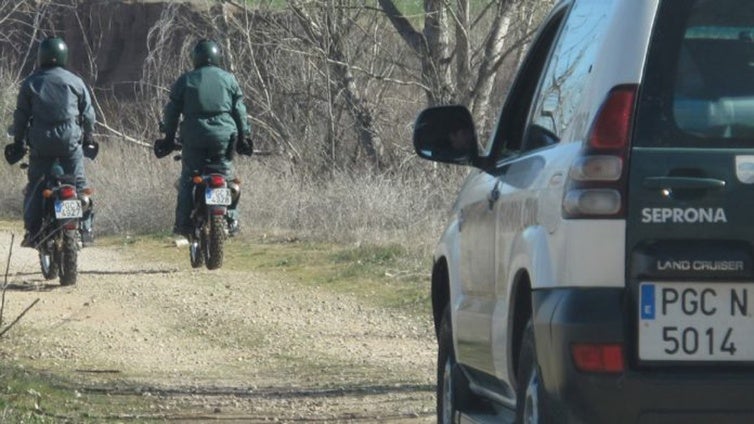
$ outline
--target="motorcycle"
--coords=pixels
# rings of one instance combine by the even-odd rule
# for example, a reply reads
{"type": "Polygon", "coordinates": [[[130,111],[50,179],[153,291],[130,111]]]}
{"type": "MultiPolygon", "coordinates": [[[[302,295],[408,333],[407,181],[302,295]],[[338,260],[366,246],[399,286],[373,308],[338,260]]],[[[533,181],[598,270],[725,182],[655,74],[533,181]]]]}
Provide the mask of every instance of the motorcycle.
{"type": "Polygon", "coordinates": [[[42,207],[43,212],[41,226],[34,239],[34,246],[38,252],[41,270],[45,279],[50,280],[59,277],[61,285],[66,286],[75,284],[77,279],[77,267],[78,251],[83,248],[82,231],[85,239],[90,237],[91,228],[82,229],[82,221],[91,219],[92,210],[91,189],[87,188],[80,191],[76,189],[74,176],[63,174],[63,168],[55,163],[38,184],[27,189],[37,190],[41,189],[42,207]]]}
{"type": "MultiPolygon", "coordinates": [[[[194,268],[205,266],[211,270],[221,268],[223,261],[225,240],[238,232],[238,221],[230,216],[230,211],[235,210],[240,198],[240,181],[236,178],[231,179],[228,175],[229,171],[224,164],[233,158],[235,151],[250,157],[253,152],[253,144],[247,139],[243,149],[237,149],[235,140],[230,143],[223,157],[207,158],[201,168],[193,171],[191,178],[192,185],[191,194],[192,203],[190,215],[191,229],[186,236],[189,243],[190,264],[194,268]]],[[[174,140],[158,139],[154,144],[154,154],[159,159],[182,149],[181,138],[174,140]]],[[[182,161],[182,154],[173,155],[174,161],[182,161]]]]}
{"type": "MultiPolygon", "coordinates": [[[[36,182],[28,184],[25,190],[40,192],[40,196],[32,196],[31,201],[41,201],[41,218],[40,229],[31,238],[29,247],[35,248],[38,252],[41,271],[45,279],[51,280],[59,277],[61,285],[67,286],[76,284],[78,252],[88,242],[92,241],[93,203],[91,198],[92,188],[77,189],[75,176],[66,174],[58,160],[54,160],[47,171],[36,182]]],[[[20,161],[28,151],[26,147],[19,149],[7,144],[4,152],[6,161],[12,165],[20,161]]],[[[96,143],[85,147],[85,156],[94,159],[97,154],[98,147],[96,143]]],[[[9,127],[6,136],[11,139],[14,134],[13,127],[9,127]]],[[[28,164],[20,163],[21,169],[28,169],[28,164]]]]}
{"type": "MultiPolygon", "coordinates": [[[[186,236],[189,243],[190,264],[195,269],[206,265],[207,269],[213,270],[222,267],[224,255],[224,244],[226,239],[237,231],[237,221],[229,217],[229,210],[235,208],[240,197],[240,183],[238,179],[229,179],[228,172],[220,158],[208,158],[202,168],[193,171],[191,178],[192,185],[191,194],[192,203],[190,215],[191,231],[186,236]]],[[[158,159],[167,155],[176,150],[183,150],[179,139],[174,143],[165,144],[164,139],[155,141],[154,152],[158,159]]],[[[182,161],[181,153],[172,157],[176,161],[182,161]]]]}
{"type": "Polygon", "coordinates": [[[191,267],[198,268],[205,264],[208,270],[219,269],[223,263],[225,239],[232,233],[234,222],[228,218],[228,210],[231,205],[237,204],[240,193],[240,185],[237,179],[229,180],[227,176],[227,170],[219,164],[209,161],[202,169],[194,171],[192,179],[192,207],[190,217],[192,225],[192,232],[188,236],[191,267]]]}

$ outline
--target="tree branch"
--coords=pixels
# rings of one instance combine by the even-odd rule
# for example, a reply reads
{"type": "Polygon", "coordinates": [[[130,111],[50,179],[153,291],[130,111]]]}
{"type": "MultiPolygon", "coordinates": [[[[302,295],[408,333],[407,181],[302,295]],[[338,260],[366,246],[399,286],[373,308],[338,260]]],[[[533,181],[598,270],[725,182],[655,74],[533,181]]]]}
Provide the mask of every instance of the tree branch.
{"type": "Polygon", "coordinates": [[[33,307],[40,301],[40,298],[37,298],[11,323],[4,329],[0,332],[0,338],[10,330],[15,324],[19,322],[22,317],[33,307]]]}
{"type": "Polygon", "coordinates": [[[415,29],[408,19],[402,14],[396,6],[393,0],[377,0],[386,15],[398,33],[411,48],[418,54],[425,54],[426,50],[426,44],[423,35],[415,29]]]}
{"type": "Polygon", "coordinates": [[[13,232],[11,235],[11,240],[9,248],[8,256],[5,273],[4,282],[2,290],[2,297],[0,301],[0,327],[2,327],[4,312],[5,301],[6,293],[8,285],[8,278],[13,246],[15,235],[13,232]]]}
{"type": "Polygon", "coordinates": [[[121,137],[125,140],[131,143],[141,146],[146,147],[151,149],[152,145],[148,143],[141,140],[136,139],[116,130],[105,123],[98,121],[97,120],[96,124],[113,133],[121,137]]]}

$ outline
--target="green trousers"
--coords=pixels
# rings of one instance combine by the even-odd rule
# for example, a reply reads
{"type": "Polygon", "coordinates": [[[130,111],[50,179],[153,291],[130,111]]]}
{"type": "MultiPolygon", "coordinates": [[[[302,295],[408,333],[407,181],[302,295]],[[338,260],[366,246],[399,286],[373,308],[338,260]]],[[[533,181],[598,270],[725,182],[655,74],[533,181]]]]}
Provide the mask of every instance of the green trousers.
{"type": "MultiPolygon", "coordinates": [[[[206,166],[211,165],[214,167],[222,168],[226,177],[230,179],[234,178],[234,172],[232,161],[227,158],[226,152],[227,148],[193,148],[184,146],[182,150],[182,169],[179,182],[177,202],[175,214],[175,230],[185,230],[191,227],[190,215],[192,206],[192,187],[194,186],[192,179],[196,171],[201,172],[206,166]]],[[[228,208],[228,219],[237,219],[236,205],[234,204],[228,208]]]]}

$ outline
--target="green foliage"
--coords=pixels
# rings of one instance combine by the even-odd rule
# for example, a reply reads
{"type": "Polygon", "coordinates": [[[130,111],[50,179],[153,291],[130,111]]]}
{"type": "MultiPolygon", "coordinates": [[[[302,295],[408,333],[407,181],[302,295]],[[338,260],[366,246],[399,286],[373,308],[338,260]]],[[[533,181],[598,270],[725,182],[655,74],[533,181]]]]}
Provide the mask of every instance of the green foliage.
{"type": "Polygon", "coordinates": [[[347,249],[333,254],[332,257],[336,262],[347,262],[360,264],[383,265],[387,265],[393,262],[398,258],[406,254],[406,250],[401,246],[393,244],[386,246],[359,246],[355,248],[347,249]]]}
{"type": "MultiPolygon", "coordinates": [[[[9,423],[48,424],[65,422],[92,423],[131,417],[115,413],[114,411],[149,411],[148,403],[142,396],[126,395],[112,396],[94,391],[90,392],[76,384],[59,377],[5,364],[0,366],[0,422],[9,423]]],[[[129,422],[154,422],[154,420],[142,419],[129,422]]],[[[138,412],[134,412],[133,416],[139,416],[138,412]]]]}
{"type": "Polygon", "coordinates": [[[279,243],[256,242],[237,249],[235,244],[226,254],[228,266],[237,269],[273,274],[284,273],[302,283],[337,292],[356,296],[367,303],[381,307],[402,309],[406,312],[422,316],[429,311],[429,290],[427,286],[428,276],[425,271],[429,265],[410,256],[404,247],[394,244],[387,245],[349,246],[307,242],[279,243]]]}

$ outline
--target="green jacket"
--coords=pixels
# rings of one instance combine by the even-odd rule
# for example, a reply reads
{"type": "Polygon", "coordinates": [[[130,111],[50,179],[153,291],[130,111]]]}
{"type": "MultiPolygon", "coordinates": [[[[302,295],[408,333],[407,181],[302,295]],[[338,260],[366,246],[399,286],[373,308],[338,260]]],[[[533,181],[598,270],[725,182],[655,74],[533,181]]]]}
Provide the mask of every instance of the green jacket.
{"type": "Polygon", "coordinates": [[[181,114],[183,119],[180,123],[180,136],[185,147],[196,149],[215,148],[227,145],[233,136],[241,133],[246,135],[250,134],[242,92],[234,75],[217,67],[208,65],[183,74],[178,79],[171,88],[170,99],[164,109],[163,131],[168,135],[175,135],[181,114]]]}
{"type": "Polygon", "coordinates": [[[95,115],[89,92],[84,82],[76,75],[61,67],[50,67],[39,69],[24,80],[19,91],[13,123],[17,139],[22,140],[28,134],[28,142],[37,155],[68,157],[80,144],[84,132],[92,133],[95,120],[95,115]]]}

